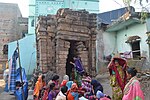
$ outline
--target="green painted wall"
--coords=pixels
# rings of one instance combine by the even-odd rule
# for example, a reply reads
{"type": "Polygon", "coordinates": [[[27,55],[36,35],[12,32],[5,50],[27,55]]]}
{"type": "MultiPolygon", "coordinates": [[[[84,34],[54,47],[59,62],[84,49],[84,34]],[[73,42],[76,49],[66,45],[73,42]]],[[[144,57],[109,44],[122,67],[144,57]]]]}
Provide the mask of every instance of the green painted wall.
{"type": "Polygon", "coordinates": [[[99,0],[29,0],[29,19],[28,23],[29,21],[28,28],[28,34],[34,34],[35,32],[35,30],[36,20],[39,15],[55,14],[56,14],[57,10],[60,8],[70,8],[76,10],[81,10],[85,9],[91,13],[99,13],[99,0]],[[34,25],[32,25],[33,23],[34,21],[34,25]]]}
{"type": "Polygon", "coordinates": [[[64,0],[64,2],[65,8],[69,8],[77,10],[80,10],[85,9],[91,13],[99,13],[99,0],[64,0]]]}
{"type": "Polygon", "coordinates": [[[36,20],[35,12],[36,0],[29,0],[29,12],[28,25],[28,34],[35,34],[35,18],[36,20]],[[34,21],[34,25],[30,25],[33,23],[34,21]]]}

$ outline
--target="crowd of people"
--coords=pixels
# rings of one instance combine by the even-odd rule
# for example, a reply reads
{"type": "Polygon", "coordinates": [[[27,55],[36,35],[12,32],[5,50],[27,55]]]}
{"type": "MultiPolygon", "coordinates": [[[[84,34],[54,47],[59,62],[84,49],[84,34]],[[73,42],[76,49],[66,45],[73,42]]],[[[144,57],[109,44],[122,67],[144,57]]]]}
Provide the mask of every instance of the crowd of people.
{"type": "Polygon", "coordinates": [[[88,73],[86,72],[85,71],[81,62],[80,58],[76,57],[74,57],[72,62],[69,63],[75,67],[71,68],[72,73],[71,71],[70,75],[65,75],[63,78],[62,82],[60,82],[60,78],[59,75],[54,75],[51,80],[50,79],[48,83],[46,82],[45,81],[45,76],[43,75],[39,75],[39,76],[36,83],[35,84],[33,96],[34,96],[34,100],[70,100],[101,100],[102,98],[106,100],[110,100],[110,97],[103,93],[103,88],[99,81],[92,79],[88,73]]]}
{"type": "Polygon", "coordinates": [[[93,79],[85,72],[80,73],[81,78],[82,77],[80,81],[77,82],[77,80],[68,80],[70,79],[68,75],[65,75],[63,78],[62,82],[59,81],[59,76],[57,75],[53,76],[52,80],[49,81],[47,85],[44,80],[45,78],[45,76],[44,75],[40,75],[35,85],[34,92],[33,97],[34,95],[34,100],[78,100],[144,100],[144,96],[140,86],[140,83],[136,77],[137,71],[135,68],[131,68],[127,67],[127,64],[125,60],[118,58],[113,58],[108,66],[108,67],[110,74],[110,85],[112,88],[112,98],[106,94],[104,93],[104,89],[100,82],[97,80],[93,79]]]}
{"type": "MultiPolygon", "coordinates": [[[[34,100],[144,100],[144,97],[143,92],[140,86],[140,83],[137,77],[136,78],[137,71],[135,68],[131,68],[127,66],[127,64],[126,60],[119,58],[113,58],[108,65],[108,67],[110,75],[110,85],[112,88],[112,98],[106,94],[104,92],[105,89],[98,80],[92,79],[88,73],[84,71],[84,69],[79,59],[75,59],[75,62],[73,62],[74,68],[72,73],[75,73],[71,75],[66,75],[64,76],[62,81],[60,83],[60,76],[56,74],[47,82],[46,82],[45,78],[46,78],[44,74],[37,74],[39,73],[34,74],[35,78],[33,80],[32,89],[34,89],[33,96],[34,100]]],[[[8,91],[8,79],[8,73],[7,68],[5,72],[4,70],[4,78],[6,83],[5,90],[7,93],[8,91]]],[[[22,99],[17,99],[20,100],[22,99]]]]}
{"type": "Polygon", "coordinates": [[[66,74],[63,78],[63,80],[60,84],[59,80],[59,76],[57,75],[53,76],[52,80],[49,81],[47,85],[46,84],[44,78],[45,80],[45,76],[44,75],[40,75],[35,85],[34,90],[33,97],[34,95],[34,100],[67,100],[101,100],[102,99],[106,100],[110,100],[110,97],[107,95],[103,93],[103,88],[101,84],[97,80],[91,79],[91,78],[87,73],[83,73],[82,77],[81,86],[77,85],[79,84],[75,82],[77,81],[69,81],[69,76],[67,75],[66,74]]]}

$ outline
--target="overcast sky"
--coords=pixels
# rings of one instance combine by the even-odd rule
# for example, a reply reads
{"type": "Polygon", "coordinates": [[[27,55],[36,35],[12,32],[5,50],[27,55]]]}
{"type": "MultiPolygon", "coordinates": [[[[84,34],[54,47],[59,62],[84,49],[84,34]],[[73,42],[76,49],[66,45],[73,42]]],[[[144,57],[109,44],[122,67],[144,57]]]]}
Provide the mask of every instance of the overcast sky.
{"type": "MultiPolygon", "coordinates": [[[[100,12],[104,12],[109,11],[120,8],[124,7],[124,5],[122,1],[123,0],[100,0],[100,5],[99,3],[100,7],[100,12]]],[[[29,3],[28,5],[29,0],[0,0],[0,2],[11,3],[17,3],[18,4],[20,9],[23,16],[24,17],[28,17],[28,11],[29,13],[28,8],[29,3]]],[[[134,7],[138,10],[136,11],[140,11],[139,7],[140,9],[140,7],[137,2],[136,4],[133,3],[131,4],[135,6],[134,7]]],[[[150,6],[150,4],[144,4],[145,7],[147,5],[150,6]]],[[[145,1],[147,0],[142,0],[145,1]]]]}

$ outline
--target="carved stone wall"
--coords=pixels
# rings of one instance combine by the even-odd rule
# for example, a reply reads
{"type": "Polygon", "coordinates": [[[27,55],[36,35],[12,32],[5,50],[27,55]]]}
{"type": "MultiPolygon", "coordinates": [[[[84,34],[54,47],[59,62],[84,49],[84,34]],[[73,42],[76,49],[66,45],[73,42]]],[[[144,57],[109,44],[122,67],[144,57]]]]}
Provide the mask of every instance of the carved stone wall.
{"type": "Polygon", "coordinates": [[[38,66],[42,69],[43,72],[48,72],[46,71],[51,70],[61,75],[65,75],[67,72],[66,66],[67,68],[68,58],[70,61],[70,56],[76,56],[80,57],[83,65],[86,71],[90,73],[91,75],[95,75],[96,69],[96,30],[96,14],[90,14],[86,11],[74,11],[70,9],[59,9],[56,15],[51,15],[43,16],[39,17],[37,26],[36,30],[37,42],[37,62],[38,66]]]}

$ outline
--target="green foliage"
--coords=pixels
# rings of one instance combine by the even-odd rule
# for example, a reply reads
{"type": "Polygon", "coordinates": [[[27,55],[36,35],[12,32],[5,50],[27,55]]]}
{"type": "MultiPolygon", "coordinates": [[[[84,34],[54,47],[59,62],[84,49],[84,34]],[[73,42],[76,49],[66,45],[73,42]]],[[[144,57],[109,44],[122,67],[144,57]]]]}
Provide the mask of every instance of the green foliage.
{"type": "Polygon", "coordinates": [[[148,13],[143,11],[139,14],[141,14],[141,20],[142,22],[146,20],[145,19],[148,17],[148,13]]]}
{"type": "MultiPolygon", "coordinates": [[[[142,1],[145,1],[143,0],[123,0],[123,2],[126,6],[130,6],[131,2],[137,3],[139,1],[140,5],[142,6],[142,4],[143,6],[142,1]]],[[[145,0],[147,2],[148,4],[148,0],[145,0]]]]}
{"type": "MultiPolygon", "coordinates": [[[[129,12],[130,10],[131,1],[132,2],[136,3],[139,2],[142,7],[142,12],[141,10],[140,16],[141,22],[144,22],[145,20],[148,16],[148,11],[146,7],[145,6],[144,8],[142,3],[144,0],[123,0],[123,2],[128,9],[129,12]]],[[[145,0],[147,2],[148,4],[148,0],[145,0]]]]}
{"type": "MultiPolygon", "coordinates": [[[[134,2],[140,1],[139,2],[141,6],[143,5],[142,2],[143,0],[134,0],[134,2]]],[[[147,2],[148,4],[148,0],[145,0],[147,2]]]]}
{"type": "Polygon", "coordinates": [[[123,3],[128,4],[130,4],[132,0],[123,0],[123,3]]]}
{"type": "Polygon", "coordinates": [[[124,3],[126,7],[129,7],[131,3],[132,0],[123,0],[123,4],[124,3]]]}

